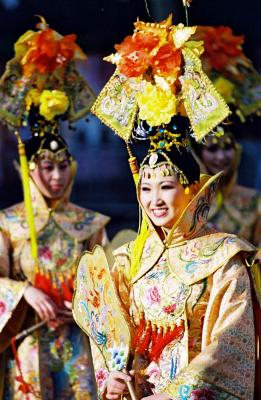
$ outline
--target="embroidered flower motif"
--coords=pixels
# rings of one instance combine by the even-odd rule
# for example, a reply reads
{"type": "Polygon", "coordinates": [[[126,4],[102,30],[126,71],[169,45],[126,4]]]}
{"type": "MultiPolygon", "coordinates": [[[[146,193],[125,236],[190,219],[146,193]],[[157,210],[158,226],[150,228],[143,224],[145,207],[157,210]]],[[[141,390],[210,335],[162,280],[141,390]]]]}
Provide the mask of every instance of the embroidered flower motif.
{"type": "Polygon", "coordinates": [[[108,372],[107,371],[103,369],[99,369],[96,373],[96,381],[99,389],[102,390],[103,386],[104,387],[108,374],[108,372]]]}
{"type": "Polygon", "coordinates": [[[1,301],[0,302],[0,316],[1,316],[5,313],[6,309],[6,305],[5,302],[1,301]]]}
{"type": "Polygon", "coordinates": [[[151,362],[149,366],[146,370],[146,374],[148,377],[147,381],[155,385],[158,381],[161,375],[161,371],[158,365],[154,361],[152,362],[151,362]]]}
{"type": "Polygon", "coordinates": [[[43,246],[45,247],[39,248],[39,256],[45,259],[50,260],[52,259],[52,253],[49,247],[47,246],[43,246]]]}
{"type": "Polygon", "coordinates": [[[172,304],[168,306],[163,307],[163,311],[168,314],[171,314],[176,310],[177,306],[174,302],[173,304],[172,304]]]}
{"type": "Polygon", "coordinates": [[[150,305],[157,304],[160,302],[161,298],[158,288],[155,286],[150,288],[149,289],[147,295],[147,299],[150,304],[150,305]]]}
{"type": "Polygon", "coordinates": [[[215,396],[213,391],[211,389],[207,388],[201,388],[203,389],[199,389],[193,390],[191,391],[190,400],[215,400],[215,396]]]}

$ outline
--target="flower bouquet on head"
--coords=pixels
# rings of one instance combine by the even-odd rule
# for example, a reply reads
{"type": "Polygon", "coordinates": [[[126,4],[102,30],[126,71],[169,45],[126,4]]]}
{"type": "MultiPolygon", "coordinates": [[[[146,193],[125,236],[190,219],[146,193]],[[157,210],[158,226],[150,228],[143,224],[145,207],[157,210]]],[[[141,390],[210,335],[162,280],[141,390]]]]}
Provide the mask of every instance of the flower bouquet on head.
{"type": "Polygon", "coordinates": [[[29,30],[18,39],[14,46],[15,55],[7,64],[6,69],[0,81],[0,117],[1,121],[12,127],[19,127],[24,124],[32,106],[39,108],[40,115],[50,122],[56,118],[61,117],[70,121],[76,120],[84,116],[89,110],[96,97],[84,78],[79,75],[75,62],[77,60],[83,60],[87,58],[76,42],[76,34],[63,36],[50,28],[41,16],[41,22],[37,24],[37,31],[29,30]]]}
{"type": "Polygon", "coordinates": [[[216,88],[230,106],[234,109],[236,114],[242,122],[252,114],[261,114],[261,77],[255,69],[250,59],[245,56],[243,49],[244,39],[244,35],[235,35],[230,27],[226,26],[220,26],[216,27],[210,26],[198,26],[192,39],[204,41],[204,52],[202,55],[202,63],[204,71],[210,76],[216,88]]]}
{"type": "Polygon", "coordinates": [[[114,74],[101,92],[91,110],[107,125],[126,141],[130,138],[135,121],[139,120],[144,121],[151,127],[168,125],[175,115],[188,116],[196,140],[200,141],[229,114],[229,109],[202,69],[200,58],[203,51],[203,41],[190,40],[197,27],[186,27],[182,24],[172,25],[172,15],[160,23],[146,23],[138,20],[134,25],[135,27],[133,35],[126,37],[121,44],[114,46],[117,52],[105,58],[105,60],[115,64],[117,68],[114,74]]]}

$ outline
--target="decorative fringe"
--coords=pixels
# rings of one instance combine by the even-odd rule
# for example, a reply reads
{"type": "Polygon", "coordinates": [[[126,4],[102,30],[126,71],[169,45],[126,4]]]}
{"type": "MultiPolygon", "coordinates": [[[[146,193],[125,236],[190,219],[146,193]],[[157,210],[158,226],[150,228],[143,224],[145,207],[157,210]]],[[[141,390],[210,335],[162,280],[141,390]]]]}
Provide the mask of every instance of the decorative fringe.
{"type": "Polygon", "coordinates": [[[178,327],[175,323],[173,326],[158,327],[155,323],[152,326],[151,321],[146,321],[144,317],[144,313],[142,312],[139,326],[134,337],[132,341],[132,345],[135,350],[135,352],[139,354],[150,361],[158,361],[163,351],[166,346],[174,341],[180,340],[184,334],[184,320],[178,327]]]}
{"type": "Polygon", "coordinates": [[[58,307],[63,308],[64,306],[64,301],[72,302],[73,293],[74,289],[74,276],[71,275],[69,278],[65,278],[63,274],[56,274],[55,276],[49,272],[45,272],[40,270],[35,274],[35,281],[34,286],[42,291],[52,298],[52,299],[58,307]]]}
{"type": "Polygon", "coordinates": [[[140,341],[140,339],[145,327],[145,322],[144,313],[141,313],[140,317],[140,321],[139,326],[136,331],[136,333],[132,340],[132,347],[136,349],[140,341]]]}
{"type": "Polygon", "coordinates": [[[151,322],[147,320],[145,329],[143,332],[139,342],[136,348],[136,352],[140,354],[144,357],[146,358],[147,353],[150,341],[151,341],[151,335],[152,331],[151,322]]]}

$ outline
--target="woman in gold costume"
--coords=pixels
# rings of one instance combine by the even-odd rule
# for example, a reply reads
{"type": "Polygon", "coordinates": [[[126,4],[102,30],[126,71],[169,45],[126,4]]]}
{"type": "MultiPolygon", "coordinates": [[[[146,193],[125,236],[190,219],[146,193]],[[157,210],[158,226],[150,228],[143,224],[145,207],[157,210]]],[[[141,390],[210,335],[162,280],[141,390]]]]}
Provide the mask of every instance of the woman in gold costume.
{"type": "Polygon", "coordinates": [[[15,55],[7,64],[5,72],[0,81],[0,119],[18,135],[20,164],[24,193],[24,201],[1,212],[0,217],[0,353],[1,360],[0,381],[0,399],[71,399],[96,399],[97,397],[88,340],[73,322],[71,311],[66,307],[72,301],[75,260],[84,249],[91,249],[96,244],[106,245],[105,227],[108,217],[72,204],[69,199],[75,173],[75,163],[64,140],[59,134],[59,119],[74,121],[86,115],[94,99],[94,94],[77,70],[75,59],[85,60],[86,56],[75,42],[75,34],[63,36],[55,31],[41,18],[36,31],[29,30],[19,38],[14,47],[15,55]],[[23,145],[19,135],[20,128],[29,122],[32,138],[23,145]]]}
{"type": "Polygon", "coordinates": [[[241,151],[239,143],[237,143],[233,135],[230,131],[224,131],[224,134],[218,138],[208,138],[204,146],[195,146],[196,153],[202,164],[202,170],[213,175],[223,170],[223,173],[219,183],[215,198],[212,204],[209,215],[209,221],[220,230],[227,232],[234,233],[248,240],[259,248],[261,244],[261,195],[257,190],[237,184],[237,172],[241,151]]]}
{"type": "Polygon", "coordinates": [[[1,319],[0,330],[2,358],[4,365],[1,371],[3,399],[23,399],[27,392],[28,398],[57,399],[97,399],[88,342],[73,321],[71,313],[65,305],[72,300],[74,272],[74,266],[77,256],[85,249],[91,249],[96,244],[106,245],[106,236],[104,228],[108,218],[96,212],[84,209],[69,202],[74,173],[73,169],[74,161],[63,138],[59,135],[45,134],[44,137],[35,136],[26,143],[26,150],[30,168],[30,184],[37,236],[38,252],[38,267],[36,271],[31,257],[29,234],[23,202],[1,212],[0,259],[0,291],[1,319]],[[14,357],[8,344],[14,335],[29,327],[38,320],[47,322],[40,329],[19,341],[17,347],[18,363],[14,361],[14,357]]]}
{"type": "MultiPolygon", "coordinates": [[[[203,71],[200,58],[203,51],[202,42],[190,40],[197,27],[186,27],[182,24],[172,25],[171,17],[159,23],[147,23],[137,20],[133,36],[127,36],[122,43],[115,46],[117,53],[105,58],[116,65],[116,71],[99,95],[92,109],[98,117],[127,142],[132,138],[150,139],[151,147],[140,168],[132,168],[137,190],[137,196],[142,212],[142,223],[136,239],[116,250],[112,275],[124,314],[131,325],[132,337],[128,367],[134,379],[137,398],[151,400],[252,399],[254,390],[255,348],[253,315],[250,286],[246,265],[252,262],[256,251],[253,245],[233,234],[219,232],[207,226],[206,222],[211,199],[214,193],[218,176],[200,175],[199,167],[189,150],[188,131],[200,142],[230,114],[227,106],[203,71]],[[134,122],[136,127],[133,135],[134,122]]],[[[128,397],[125,384],[131,377],[120,371],[110,371],[110,361],[93,347],[96,378],[100,399],[118,399],[128,397]]],[[[122,354],[121,349],[113,348],[112,357],[120,365],[122,354]]]]}
{"type": "MultiPolygon", "coordinates": [[[[130,368],[134,377],[137,398],[156,400],[175,399],[252,399],[254,387],[255,353],[254,329],[250,285],[246,267],[246,259],[250,260],[255,253],[254,246],[232,234],[221,233],[206,226],[207,215],[218,177],[200,176],[199,167],[192,155],[181,143],[177,149],[174,145],[169,146],[159,130],[152,149],[141,164],[137,193],[139,203],[143,213],[143,226],[136,240],[120,248],[114,253],[115,263],[112,274],[119,298],[133,329],[131,350],[132,360],[130,368]]],[[[100,398],[117,399],[126,392],[125,381],[131,378],[121,372],[109,372],[95,348],[94,363],[100,398]]],[[[182,117],[174,117],[175,132],[181,132],[180,123],[182,117]]],[[[172,122],[166,129],[171,130],[172,122]]]]}

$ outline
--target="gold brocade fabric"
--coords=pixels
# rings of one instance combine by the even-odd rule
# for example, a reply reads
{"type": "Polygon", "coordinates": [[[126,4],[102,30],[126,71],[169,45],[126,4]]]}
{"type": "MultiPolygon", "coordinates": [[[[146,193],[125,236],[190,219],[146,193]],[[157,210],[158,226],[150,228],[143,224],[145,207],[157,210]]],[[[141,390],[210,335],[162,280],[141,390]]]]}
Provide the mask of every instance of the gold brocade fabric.
{"type": "MultiPolygon", "coordinates": [[[[128,280],[132,242],[115,251],[115,263],[112,274],[121,303],[127,313],[135,331],[138,332],[142,319],[160,335],[170,331],[175,326],[184,326],[184,334],[168,343],[162,350],[158,358],[150,354],[150,348],[153,344],[153,336],[143,354],[132,348],[133,363],[128,367],[135,370],[135,385],[138,398],[160,393],[167,393],[172,400],[225,399],[233,400],[238,399],[253,400],[255,359],[255,348],[253,315],[249,280],[244,260],[246,256],[254,256],[256,250],[252,245],[234,235],[217,232],[205,227],[207,204],[211,196],[211,178],[208,185],[204,177],[199,192],[188,206],[180,219],[164,242],[160,238],[151,225],[150,235],[145,244],[140,263],[140,269],[132,281],[128,280]]],[[[106,379],[108,372],[96,349],[93,349],[96,378],[101,399],[106,386],[106,379]]]]}
{"type": "MultiPolygon", "coordinates": [[[[93,399],[97,398],[90,356],[89,342],[76,325],[72,323],[52,330],[45,326],[19,342],[17,348],[24,379],[34,390],[29,396],[30,400],[39,399],[47,400],[52,399],[93,399]]],[[[24,204],[20,203],[1,212],[0,219],[0,354],[7,361],[0,373],[0,398],[7,399],[24,399],[24,395],[19,389],[19,382],[15,379],[19,373],[13,359],[9,345],[10,339],[22,330],[37,322],[32,308],[28,306],[23,297],[24,292],[29,282],[34,285],[35,272],[30,250],[30,243],[28,227],[26,222],[24,204]]],[[[106,245],[107,240],[104,227],[110,218],[98,213],[77,206],[69,202],[67,194],[57,205],[55,209],[50,210],[38,189],[31,180],[31,188],[36,229],[37,235],[39,268],[43,276],[47,276],[56,288],[58,297],[63,295],[63,283],[73,279],[75,260],[84,249],[90,249],[96,244],[106,245]]]]}

